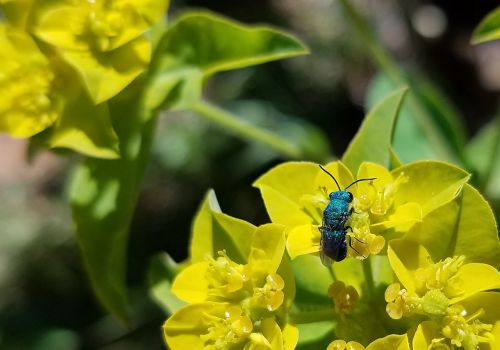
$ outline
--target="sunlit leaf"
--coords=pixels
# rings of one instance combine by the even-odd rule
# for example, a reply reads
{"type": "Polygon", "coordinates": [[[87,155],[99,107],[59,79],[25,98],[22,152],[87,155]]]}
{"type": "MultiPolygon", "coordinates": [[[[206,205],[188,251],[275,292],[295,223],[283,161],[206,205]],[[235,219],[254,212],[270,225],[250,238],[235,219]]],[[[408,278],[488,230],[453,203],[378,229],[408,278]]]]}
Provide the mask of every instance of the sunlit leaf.
{"type": "Polygon", "coordinates": [[[77,236],[86,269],[95,292],[102,304],[117,317],[125,321],[128,319],[127,305],[128,305],[125,287],[126,251],[129,233],[129,226],[134,210],[144,169],[149,157],[150,145],[155,123],[154,119],[148,118],[149,122],[143,123],[144,118],[143,111],[133,104],[119,103],[111,106],[112,118],[120,120],[116,125],[116,131],[120,141],[121,158],[116,160],[88,159],[78,166],[71,187],[71,201],[77,236]]]}
{"type": "Polygon", "coordinates": [[[192,12],[184,14],[172,23],[159,46],[154,60],[156,76],[148,90],[147,105],[153,109],[163,105],[175,106],[179,108],[187,107],[200,98],[202,84],[208,77],[217,72],[234,69],[299,55],[306,54],[307,50],[304,45],[292,36],[288,34],[266,26],[251,26],[242,24],[210,12],[192,12]]]}
{"type": "Polygon", "coordinates": [[[500,39],[500,7],[498,7],[489,13],[480,23],[476,28],[472,36],[471,42],[474,44],[478,44],[484,42],[500,39]]]}
{"type": "Polygon", "coordinates": [[[472,180],[482,189],[485,190],[487,197],[496,199],[500,198],[500,118],[498,117],[484,126],[469,142],[466,147],[467,162],[471,167],[475,175],[472,180]]]}
{"type": "Polygon", "coordinates": [[[211,189],[207,194],[196,215],[193,222],[192,232],[190,246],[190,259],[191,263],[204,261],[207,254],[216,258],[218,251],[225,250],[228,255],[233,260],[239,263],[244,263],[250,252],[251,241],[254,233],[257,228],[253,225],[243,220],[232,217],[221,212],[214,192],[211,189]]]}
{"type": "Polygon", "coordinates": [[[391,155],[389,150],[392,141],[394,126],[405,95],[408,89],[404,88],[396,91],[387,96],[382,100],[368,113],[356,135],[352,140],[342,158],[343,161],[351,171],[355,173],[362,162],[367,161],[374,162],[388,167],[391,155]]]}
{"type": "MultiPolygon", "coordinates": [[[[465,134],[462,118],[457,110],[438,87],[418,74],[407,74],[407,83],[410,87],[413,100],[421,106],[431,118],[432,127],[439,131],[441,137],[445,137],[447,141],[457,153],[461,152],[464,144],[465,134]]],[[[421,122],[415,114],[415,108],[411,108],[407,102],[402,108],[394,131],[393,148],[404,163],[424,159],[442,159],[442,154],[435,149],[422,127],[421,122]]],[[[384,74],[378,74],[371,82],[366,102],[367,108],[371,108],[396,87],[384,74]]]]}

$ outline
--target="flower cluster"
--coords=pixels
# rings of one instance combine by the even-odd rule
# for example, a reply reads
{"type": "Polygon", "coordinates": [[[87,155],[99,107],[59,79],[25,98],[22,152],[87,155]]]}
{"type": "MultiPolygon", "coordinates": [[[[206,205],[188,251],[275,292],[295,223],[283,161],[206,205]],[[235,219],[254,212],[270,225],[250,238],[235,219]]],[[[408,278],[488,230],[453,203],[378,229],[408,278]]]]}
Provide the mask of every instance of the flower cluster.
{"type": "Polygon", "coordinates": [[[423,315],[429,320],[421,323],[418,330],[424,334],[417,333],[413,343],[424,342],[428,348],[441,348],[450,349],[454,346],[469,350],[478,348],[480,343],[490,344],[496,340],[492,332],[494,324],[490,323],[491,317],[486,317],[486,309],[490,313],[495,313],[500,316],[498,305],[492,304],[493,300],[482,296],[489,295],[495,296],[498,294],[486,292],[500,287],[500,275],[497,269],[487,264],[475,263],[466,263],[466,256],[455,256],[433,263],[431,257],[425,248],[412,242],[401,240],[394,240],[389,248],[388,256],[394,271],[400,282],[396,282],[388,286],[385,292],[385,299],[387,303],[387,312],[392,319],[399,319],[416,315],[423,315]],[[408,260],[404,258],[404,254],[418,254],[418,266],[409,266],[408,260]],[[469,306],[470,299],[478,298],[479,303],[469,306]]]}
{"type": "Polygon", "coordinates": [[[30,137],[44,131],[43,142],[49,147],[67,147],[88,155],[104,158],[115,158],[119,157],[118,140],[113,128],[106,102],[119,93],[141,73],[149,62],[151,50],[151,39],[146,35],[154,23],[158,22],[166,10],[167,0],[153,1],[144,0],[140,1],[125,0],[121,1],[104,0],[88,1],[84,0],[66,1],[19,0],[0,2],[1,9],[7,20],[0,24],[0,40],[4,48],[2,52],[3,63],[0,69],[0,86],[4,92],[0,103],[1,107],[0,130],[16,137],[30,137]]]}
{"type": "Polygon", "coordinates": [[[189,304],[174,312],[163,326],[166,340],[172,350],[192,347],[199,349],[291,349],[305,347],[330,350],[435,349],[497,349],[500,343],[500,293],[494,291],[500,287],[500,246],[491,210],[479,194],[467,184],[470,175],[460,169],[442,162],[424,161],[405,164],[390,171],[377,164],[365,162],[360,165],[356,178],[341,161],[325,164],[323,171],[317,164],[305,162],[288,162],[277,166],[259,178],[254,184],[260,191],[272,223],[258,227],[221,213],[213,197],[209,196],[194,221],[190,263],[175,277],[171,292],[189,304]],[[318,257],[323,250],[321,229],[325,208],[331,199],[330,193],[347,188],[353,194],[345,224],[345,239],[348,244],[347,259],[323,266],[318,257]],[[487,247],[470,247],[479,237],[492,243],[487,247]],[[477,215],[484,216],[483,227],[478,229],[477,215]],[[310,322],[318,327],[311,334],[310,322]],[[354,183],[358,179],[371,179],[354,183]]]}
{"type": "Polygon", "coordinates": [[[285,247],[284,227],[276,224],[268,224],[255,229],[252,234],[249,252],[242,263],[235,262],[223,251],[219,251],[217,258],[206,254],[205,261],[191,264],[178,275],[172,287],[172,292],[179,298],[189,304],[178,311],[168,319],[164,326],[165,339],[172,349],[184,349],[189,345],[192,349],[293,349],[297,341],[295,327],[287,323],[286,313],[293,298],[294,289],[289,284],[286,289],[284,278],[292,274],[283,263],[285,247]]]}

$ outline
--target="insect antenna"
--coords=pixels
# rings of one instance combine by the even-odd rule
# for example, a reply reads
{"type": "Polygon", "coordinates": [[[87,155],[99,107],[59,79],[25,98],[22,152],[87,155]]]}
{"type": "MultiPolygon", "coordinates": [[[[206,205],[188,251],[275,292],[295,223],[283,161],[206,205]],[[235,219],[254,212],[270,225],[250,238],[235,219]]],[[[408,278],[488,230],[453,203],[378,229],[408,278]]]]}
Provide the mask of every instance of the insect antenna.
{"type": "Polygon", "coordinates": [[[327,174],[333,179],[337,186],[340,192],[341,190],[341,189],[338,182],[337,181],[334,176],[330,173],[324,168],[323,167],[323,166],[319,164],[319,167],[327,174]]]}
{"type": "Polygon", "coordinates": [[[378,179],[376,178],[362,178],[364,179],[359,179],[353,182],[348,186],[344,189],[344,191],[346,190],[353,185],[359,182],[364,181],[368,181],[378,179]]]}

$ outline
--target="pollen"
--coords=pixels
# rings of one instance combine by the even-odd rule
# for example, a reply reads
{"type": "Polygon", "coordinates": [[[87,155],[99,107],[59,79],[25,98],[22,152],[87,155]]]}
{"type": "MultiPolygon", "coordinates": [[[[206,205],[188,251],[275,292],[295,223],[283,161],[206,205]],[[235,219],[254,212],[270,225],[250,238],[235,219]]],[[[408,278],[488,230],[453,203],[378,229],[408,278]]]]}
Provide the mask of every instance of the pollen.
{"type": "Polygon", "coordinates": [[[441,332],[449,340],[452,345],[459,347],[463,347],[466,349],[477,349],[480,343],[488,343],[492,340],[493,336],[491,332],[493,325],[483,323],[477,319],[485,312],[481,309],[472,315],[468,315],[466,310],[461,305],[453,305],[447,309],[447,314],[443,319],[442,324],[443,324],[441,332]]]}
{"type": "Polygon", "coordinates": [[[209,285],[210,293],[212,297],[220,297],[231,298],[236,293],[244,288],[245,284],[250,279],[247,266],[238,264],[234,262],[226,255],[225,251],[219,251],[217,259],[210,257],[208,257],[209,266],[206,273],[205,277],[208,281],[209,285]]]}
{"type": "Polygon", "coordinates": [[[371,182],[360,184],[357,198],[357,205],[360,209],[368,211],[375,216],[383,216],[387,214],[393,205],[396,194],[400,185],[408,181],[408,177],[401,173],[394,181],[381,186],[376,184],[378,182],[371,182]]]}
{"type": "Polygon", "coordinates": [[[448,298],[452,298],[458,296],[463,292],[460,287],[460,281],[457,275],[458,270],[463,264],[465,260],[465,256],[455,256],[436,263],[424,268],[417,269],[415,273],[415,278],[419,285],[417,288],[418,291],[423,292],[427,290],[438,289],[442,291],[448,298]]]}
{"type": "Polygon", "coordinates": [[[246,340],[253,330],[253,324],[250,318],[242,313],[242,309],[237,306],[233,305],[228,307],[222,318],[216,317],[211,315],[207,316],[209,325],[208,332],[200,337],[205,343],[204,350],[222,350],[227,349],[246,340]]]}
{"type": "Polygon", "coordinates": [[[410,295],[406,289],[401,289],[401,285],[398,283],[393,283],[386,288],[385,295],[385,299],[387,303],[386,310],[389,316],[393,319],[400,319],[404,316],[408,316],[412,314],[418,310],[420,306],[418,296],[414,295],[410,295]]]}
{"type": "Polygon", "coordinates": [[[254,289],[254,294],[252,300],[254,305],[264,308],[271,312],[277,310],[282,304],[284,300],[284,295],[283,290],[285,283],[282,277],[276,273],[272,273],[267,276],[265,285],[263,287],[254,289]]]}

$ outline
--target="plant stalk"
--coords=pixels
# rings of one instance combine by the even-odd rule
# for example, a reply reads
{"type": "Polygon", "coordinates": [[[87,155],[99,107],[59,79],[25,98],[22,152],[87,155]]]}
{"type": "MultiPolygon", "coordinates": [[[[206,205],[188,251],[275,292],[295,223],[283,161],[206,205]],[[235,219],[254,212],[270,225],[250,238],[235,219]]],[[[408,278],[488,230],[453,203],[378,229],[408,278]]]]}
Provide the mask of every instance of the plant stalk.
{"type": "Polygon", "coordinates": [[[192,106],[193,111],[238,136],[251,141],[256,141],[262,143],[278,152],[287,158],[292,158],[297,159],[303,157],[303,152],[298,146],[290,142],[284,138],[266,130],[257,127],[241,119],[237,116],[205,101],[201,100],[192,106]]]}
{"type": "Polygon", "coordinates": [[[337,315],[334,309],[330,309],[323,310],[311,311],[301,312],[291,312],[290,314],[291,322],[297,324],[302,324],[319,322],[326,321],[332,321],[336,319],[337,315]]]}

